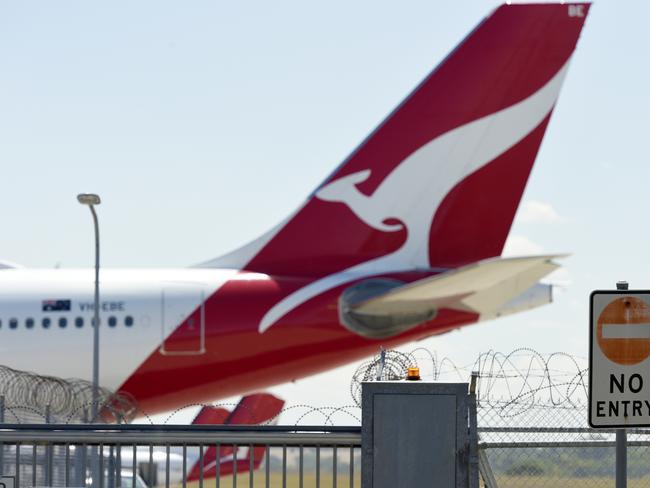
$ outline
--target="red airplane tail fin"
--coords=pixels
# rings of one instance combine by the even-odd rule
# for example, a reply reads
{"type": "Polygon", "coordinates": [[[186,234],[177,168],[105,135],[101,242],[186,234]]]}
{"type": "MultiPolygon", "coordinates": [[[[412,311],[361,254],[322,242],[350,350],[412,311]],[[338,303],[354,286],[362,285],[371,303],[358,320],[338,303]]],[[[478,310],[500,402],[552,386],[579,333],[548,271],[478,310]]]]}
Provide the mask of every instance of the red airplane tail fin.
{"type": "Polygon", "coordinates": [[[219,407],[207,406],[203,406],[199,412],[196,416],[191,425],[219,425],[225,423],[230,413],[227,409],[219,407]]]}
{"type": "Polygon", "coordinates": [[[229,416],[226,422],[228,424],[258,425],[268,423],[274,421],[280,413],[284,405],[285,401],[267,393],[258,393],[243,397],[242,399],[229,416]]]}
{"type": "MultiPolygon", "coordinates": [[[[284,401],[270,394],[264,393],[259,393],[243,397],[231,413],[224,409],[209,407],[203,407],[192,424],[256,425],[273,422],[279,415],[284,405],[284,401]]],[[[195,481],[200,479],[202,466],[203,467],[203,479],[215,478],[218,470],[219,476],[232,475],[236,461],[237,473],[248,472],[252,464],[253,470],[258,469],[264,459],[265,447],[243,448],[237,448],[238,460],[234,459],[234,451],[232,446],[220,446],[218,450],[215,446],[211,446],[204,452],[202,465],[200,459],[193,465],[187,477],[187,481],[195,481]],[[248,451],[244,455],[244,450],[248,451]]]]}
{"type": "Polygon", "coordinates": [[[589,9],[589,4],[576,3],[508,4],[497,8],[374,130],[286,222],[251,244],[201,266],[230,267],[271,274],[295,275],[317,278],[366,266],[376,272],[384,272],[457,266],[500,255],[589,9]]]}

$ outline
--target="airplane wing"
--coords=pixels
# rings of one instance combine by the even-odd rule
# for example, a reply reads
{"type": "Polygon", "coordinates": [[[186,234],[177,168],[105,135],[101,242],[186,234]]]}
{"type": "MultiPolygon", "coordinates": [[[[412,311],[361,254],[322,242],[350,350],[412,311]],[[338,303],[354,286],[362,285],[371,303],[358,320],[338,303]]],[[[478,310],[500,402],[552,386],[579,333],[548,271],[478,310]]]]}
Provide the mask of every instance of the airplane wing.
{"type": "Polygon", "coordinates": [[[480,261],[421,280],[394,288],[382,294],[354,304],[347,303],[348,311],[357,315],[383,317],[393,317],[405,314],[411,315],[422,314],[442,308],[448,308],[481,314],[495,314],[502,308],[530,291],[541,291],[537,281],[559,267],[553,260],[567,255],[543,255],[539,256],[504,258],[494,258],[480,261]]]}

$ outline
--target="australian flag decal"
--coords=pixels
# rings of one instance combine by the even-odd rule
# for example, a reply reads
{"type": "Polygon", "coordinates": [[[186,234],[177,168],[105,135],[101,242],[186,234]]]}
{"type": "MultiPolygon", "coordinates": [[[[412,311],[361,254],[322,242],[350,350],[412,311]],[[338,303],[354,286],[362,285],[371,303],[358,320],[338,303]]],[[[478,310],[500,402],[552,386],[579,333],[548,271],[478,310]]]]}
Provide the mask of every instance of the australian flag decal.
{"type": "Polygon", "coordinates": [[[59,311],[71,311],[71,300],[67,299],[59,299],[55,300],[42,300],[42,312],[59,311]]]}

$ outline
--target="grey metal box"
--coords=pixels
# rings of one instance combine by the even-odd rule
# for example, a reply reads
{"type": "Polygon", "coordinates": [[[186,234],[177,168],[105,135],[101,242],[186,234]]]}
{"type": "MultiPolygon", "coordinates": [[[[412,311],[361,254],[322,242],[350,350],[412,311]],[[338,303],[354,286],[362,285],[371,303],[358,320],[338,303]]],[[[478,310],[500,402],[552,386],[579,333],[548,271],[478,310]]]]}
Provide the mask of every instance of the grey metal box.
{"type": "Polygon", "coordinates": [[[468,428],[468,385],[463,383],[443,383],[405,382],[380,382],[364,383],[362,387],[362,488],[390,488],[467,487],[468,480],[467,465],[469,445],[468,428]]]}

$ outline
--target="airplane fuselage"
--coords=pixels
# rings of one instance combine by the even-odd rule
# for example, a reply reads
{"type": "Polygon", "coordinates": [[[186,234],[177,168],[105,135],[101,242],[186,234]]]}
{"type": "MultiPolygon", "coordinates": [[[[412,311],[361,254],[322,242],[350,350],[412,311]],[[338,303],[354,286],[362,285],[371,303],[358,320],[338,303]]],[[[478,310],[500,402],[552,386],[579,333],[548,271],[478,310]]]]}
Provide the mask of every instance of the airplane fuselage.
{"type": "MultiPolygon", "coordinates": [[[[357,336],[339,325],[337,300],[341,290],[335,289],[297,308],[271,329],[262,333],[257,329],[264,311],[289,289],[301,288],[308,280],[297,277],[278,277],[234,270],[187,268],[183,269],[105,269],[100,273],[100,385],[115,391],[124,391],[134,396],[141,411],[149,414],[192,402],[206,402],[300,378],[373,354],[380,345],[391,346],[476,321],[477,315],[458,312],[441,313],[431,323],[420,326],[404,335],[379,342],[357,336]]],[[[91,379],[94,301],[94,269],[10,269],[0,272],[0,345],[1,363],[17,369],[64,378],[91,379]]]]}

